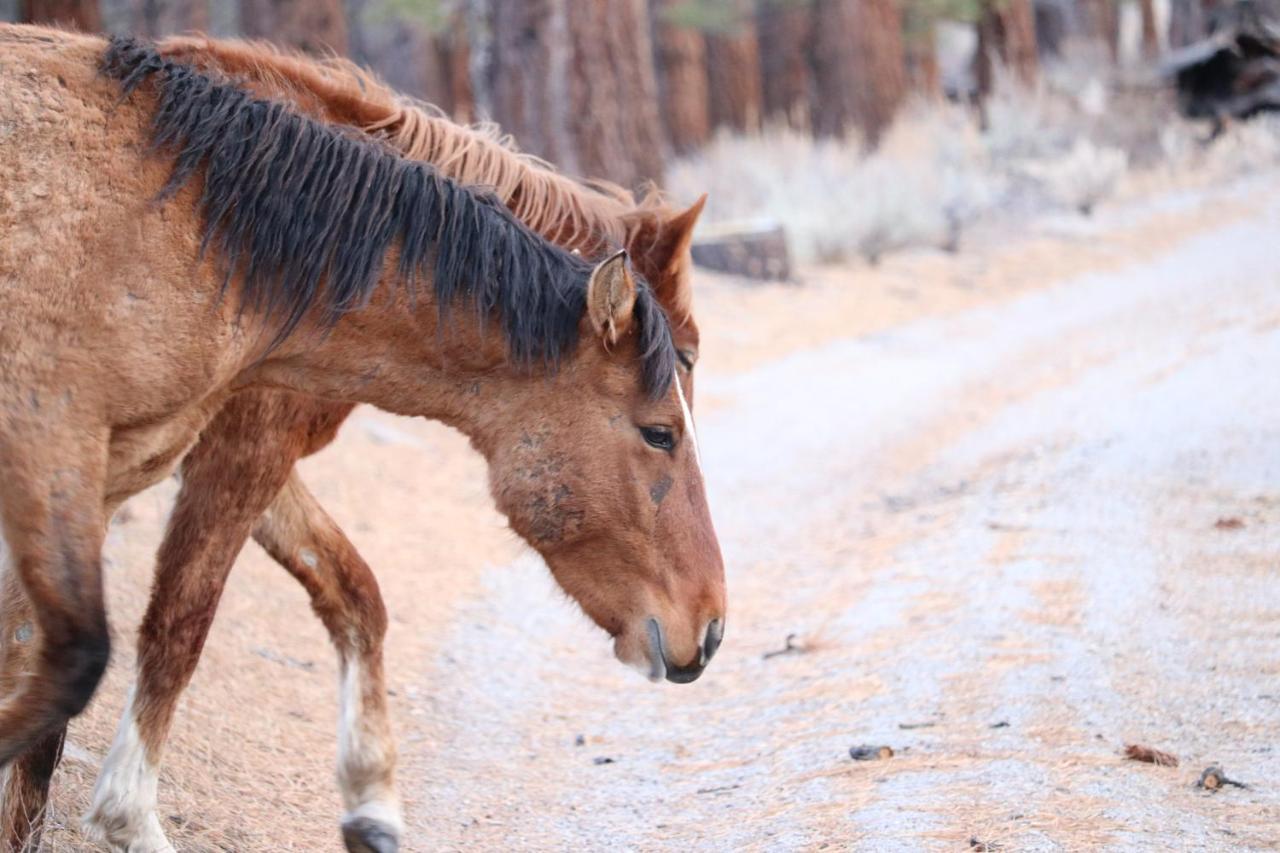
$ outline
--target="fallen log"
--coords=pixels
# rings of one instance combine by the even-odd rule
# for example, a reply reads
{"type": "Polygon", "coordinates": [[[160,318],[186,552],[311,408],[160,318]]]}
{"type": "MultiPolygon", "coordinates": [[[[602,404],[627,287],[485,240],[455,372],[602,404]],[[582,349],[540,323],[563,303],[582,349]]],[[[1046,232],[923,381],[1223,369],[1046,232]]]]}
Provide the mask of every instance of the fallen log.
{"type": "Polygon", "coordinates": [[[757,280],[791,282],[791,271],[785,231],[781,224],[771,221],[725,223],[701,229],[692,246],[692,256],[695,264],[708,269],[757,280]]]}

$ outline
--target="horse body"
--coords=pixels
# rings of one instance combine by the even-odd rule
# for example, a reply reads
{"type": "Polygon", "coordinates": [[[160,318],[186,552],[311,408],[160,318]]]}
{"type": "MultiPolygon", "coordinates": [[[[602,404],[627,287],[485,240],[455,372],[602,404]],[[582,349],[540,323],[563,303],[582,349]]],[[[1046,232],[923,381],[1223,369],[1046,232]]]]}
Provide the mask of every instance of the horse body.
{"type": "MultiPolygon", "coordinates": [[[[0,112],[18,119],[22,148],[0,147],[0,173],[10,205],[4,213],[0,277],[16,295],[0,335],[10,426],[0,438],[4,467],[24,469],[14,482],[32,484],[52,468],[21,458],[38,430],[71,420],[77,425],[60,458],[79,461],[83,493],[57,495],[78,510],[74,540],[85,590],[59,615],[76,630],[68,630],[46,611],[67,604],[23,574],[28,591],[45,610],[39,623],[46,647],[83,645],[84,614],[101,651],[84,662],[55,660],[55,670],[83,669],[78,695],[41,697],[38,690],[58,690],[52,679],[29,681],[26,699],[44,699],[46,717],[75,714],[105,661],[105,629],[91,618],[102,602],[96,562],[103,522],[117,502],[168,474],[208,423],[205,437],[184,464],[184,495],[190,483],[223,483],[176,505],[162,552],[155,595],[141,634],[139,688],[95,797],[94,823],[115,844],[164,844],[156,819],[124,790],[137,769],[139,737],[153,770],[176,695],[189,677],[231,561],[250,530],[305,586],[337,645],[343,667],[345,730],[339,776],[349,811],[343,827],[350,847],[382,849],[398,835],[392,776],[394,761],[382,692],[380,647],[386,619],[372,573],[291,472],[293,461],[329,441],[356,399],[405,413],[439,418],[462,428],[491,462],[495,496],[517,530],[545,555],[558,579],[616,639],[620,656],[672,674],[701,656],[704,616],[686,633],[674,629],[673,595],[695,599],[697,612],[722,618],[723,604],[711,590],[678,589],[702,571],[662,571],[665,604],[649,595],[646,606],[667,623],[667,634],[631,630],[614,615],[628,604],[596,600],[585,567],[634,556],[613,544],[617,531],[592,529],[581,508],[560,505],[567,484],[530,481],[527,471],[545,458],[557,430],[570,430],[582,413],[546,408],[548,380],[510,371],[507,345],[489,329],[456,320],[441,329],[430,292],[413,295],[388,280],[368,294],[368,304],[321,336],[305,334],[319,323],[309,316],[301,332],[270,349],[268,323],[224,296],[218,270],[199,256],[198,178],[162,207],[152,202],[168,177],[169,163],[139,156],[149,135],[151,107],[142,91],[118,107],[119,87],[94,75],[103,43],[45,31],[6,28],[0,36],[15,48],[4,52],[5,92],[16,93],[0,112]],[[71,135],[48,121],[52,80],[58,81],[55,112],[73,114],[71,135]],[[175,656],[156,655],[180,625],[188,628],[175,656]],[[278,387],[333,398],[314,399],[246,388],[278,387]],[[62,391],[54,408],[21,394],[62,391]],[[234,472],[245,485],[245,501],[224,486],[234,472]],[[35,257],[16,255],[32,234],[41,241],[35,257]],[[538,412],[535,435],[510,429],[538,412]],[[79,201],[72,212],[48,200],[65,196],[79,201]],[[33,168],[42,157],[57,168],[33,168]]],[[[605,349],[585,346],[550,385],[595,386],[604,399],[626,397],[634,374],[605,349]]],[[[607,293],[599,313],[582,318],[583,330],[598,332],[612,323],[607,293]]],[[[713,539],[699,534],[692,551],[719,566],[713,539]]],[[[601,235],[573,227],[562,235],[589,248],[601,235]]],[[[658,273],[674,273],[688,242],[658,263],[658,273]]],[[[42,728],[37,719],[13,737],[0,737],[0,751],[42,728]]],[[[10,517],[11,500],[0,491],[6,530],[29,531],[10,517]]],[[[23,717],[18,701],[0,705],[0,721],[23,717]]],[[[663,234],[652,226],[635,232],[659,249],[663,234]]],[[[676,425],[684,415],[670,399],[663,420],[676,425]]],[[[698,525],[710,526],[704,508],[692,507],[698,525]]],[[[593,491],[590,478],[572,483],[585,494],[593,491]]],[[[618,322],[631,325],[627,303],[618,322]]]]}
{"type": "Polygon", "coordinates": [[[0,315],[0,393],[11,418],[5,433],[9,441],[24,442],[56,420],[74,415],[86,425],[66,442],[100,446],[104,497],[124,497],[167,476],[223,401],[251,353],[244,336],[234,330],[235,306],[220,296],[219,286],[194,258],[198,231],[190,204],[158,210],[150,202],[165,181],[165,164],[138,158],[136,151],[146,140],[147,116],[138,106],[112,107],[119,95],[106,80],[95,79],[100,41],[66,38],[9,41],[0,57],[0,112],[10,125],[10,137],[0,150],[0,179],[8,201],[0,213],[0,271],[5,309],[0,315]],[[173,287],[175,281],[190,281],[190,288],[173,287]]]}

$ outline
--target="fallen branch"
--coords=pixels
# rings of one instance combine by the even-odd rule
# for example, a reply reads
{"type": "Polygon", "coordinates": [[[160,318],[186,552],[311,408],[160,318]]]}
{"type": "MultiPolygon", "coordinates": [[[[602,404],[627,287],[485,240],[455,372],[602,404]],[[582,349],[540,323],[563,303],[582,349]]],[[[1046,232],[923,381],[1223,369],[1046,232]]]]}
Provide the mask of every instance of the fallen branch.
{"type": "Polygon", "coordinates": [[[1124,750],[1124,757],[1130,760],[1152,764],[1164,767],[1177,767],[1179,763],[1177,757],[1169,753],[1138,744],[1128,744],[1124,750]]]}
{"type": "Polygon", "coordinates": [[[803,645],[795,645],[794,642],[797,636],[794,632],[786,635],[784,648],[777,650],[767,652],[762,655],[762,659],[767,660],[778,656],[801,653],[807,650],[803,645]]]}

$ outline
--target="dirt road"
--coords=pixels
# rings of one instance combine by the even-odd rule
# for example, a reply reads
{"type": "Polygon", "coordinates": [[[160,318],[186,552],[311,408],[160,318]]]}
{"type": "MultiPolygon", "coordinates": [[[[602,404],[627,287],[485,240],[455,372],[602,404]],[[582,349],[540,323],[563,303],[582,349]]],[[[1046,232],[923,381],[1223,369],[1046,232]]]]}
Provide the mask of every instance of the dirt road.
{"type": "MultiPolygon", "coordinates": [[[[893,259],[882,270],[819,274],[801,291],[709,281],[698,308],[707,328],[697,410],[706,474],[730,576],[730,613],[724,650],[693,686],[651,686],[612,660],[605,639],[571,607],[488,507],[482,466],[458,436],[433,426],[362,412],[334,449],[309,462],[304,475],[378,569],[393,615],[390,656],[411,849],[969,849],[971,839],[1007,850],[1153,847],[1268,849],[1280,845],[1280,556],[1280,202],[1278,178],[1254,190],[1176,196],[1107,214],[1094,223],[1051,222],[1013,245],[978,249],[966,256],[893,259]],[[1124,743],[1150,744],[1182,759],[1177,769],[1124,761],[1124,743]],[[1249,787],[1207,794],[1193,783],[1210,762],[1249,787]],[[852,762],[850,746],[891,745],[891,760],[852,762]]],[[[336,799],[330,779],[336,687],[322,632],[289,580],[256,550],[243,555],[179,723],[161,789],[162,812],[179,849],[336,850],[336,799]]],[[[112,608],[122,651],[93,710],[73,728],[71,754],[58,781],[53,848],[78,848],[74,822],[115,721],[133,660],[128,651],[168,493],[144,494],[112,533],[112,608]]]]}

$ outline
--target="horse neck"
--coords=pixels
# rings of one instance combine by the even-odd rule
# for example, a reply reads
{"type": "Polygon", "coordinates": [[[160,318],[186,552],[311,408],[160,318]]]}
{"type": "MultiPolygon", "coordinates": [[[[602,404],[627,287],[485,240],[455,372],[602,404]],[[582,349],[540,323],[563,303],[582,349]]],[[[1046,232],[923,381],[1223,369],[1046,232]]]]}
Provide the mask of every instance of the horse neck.
{"type": "MultiPolygon", "coordinates": [[[[382,281],[368,305],[344,315],[329,328],[313,317],[249,370],[248,383],[280,387],[317,397],[346,402],[370,404],[389,412],[440,420],[475,438],[484,415],[476,410],[476,383],[482,382],[490,388],[520,380],[519,372],[509,366],[505,339],[499,321],[480,323],[471,305],[453,305],[441,320],[429,280],[419,282],[411,297],[399,281],[382,281]]],[[[269,330],[260,339],[270,339],[269,330]]]]}

